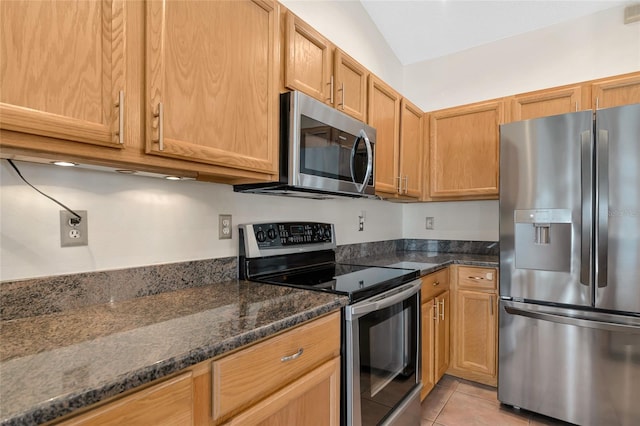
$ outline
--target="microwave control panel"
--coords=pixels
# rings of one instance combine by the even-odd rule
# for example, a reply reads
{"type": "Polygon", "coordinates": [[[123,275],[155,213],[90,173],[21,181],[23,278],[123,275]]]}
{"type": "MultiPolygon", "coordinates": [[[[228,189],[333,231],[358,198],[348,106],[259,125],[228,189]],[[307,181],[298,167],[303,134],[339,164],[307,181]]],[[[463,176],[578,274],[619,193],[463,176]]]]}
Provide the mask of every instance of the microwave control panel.
{"type": "Polygon", "coordinates": [[[333,241],[333,224],[310,222],[287,222],[285,223],[272,223],[254,224],[253,227],[254,236],[260,249],[289,247],[303,245],[330,243],[333,241]]]}

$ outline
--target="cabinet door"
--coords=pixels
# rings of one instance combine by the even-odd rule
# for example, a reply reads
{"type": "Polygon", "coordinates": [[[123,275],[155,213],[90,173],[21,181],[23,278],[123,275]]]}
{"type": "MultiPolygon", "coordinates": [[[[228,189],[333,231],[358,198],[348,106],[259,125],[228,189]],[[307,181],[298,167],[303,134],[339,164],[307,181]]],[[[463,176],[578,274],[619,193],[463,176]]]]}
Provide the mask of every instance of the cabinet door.
{"type": "Polygon", "coordinates": [[[456,366],[470,371],[482,373],[494,377],[496,370],[496,297],[493,293],[459,290],[457,296],[457,318],[456,341],[456,366]]]}
{"type": "Polygon", "coordinates": [[[573,112],[589,108],[589,96],[584,96],[585,92],[589,93],[589,88],[581,85],[551,89],[518,95],[511,100],[510,121],[519,121],[573,112]]]}
{"type": "Polygon", "coordinates": [[[61,423],[65,426],[88,425],[129,425],[133,426],[160,425],[193,425],[193,405],[194,401],[192,379],[192,373],[188,372],[132,394],[83,414],[79,415],[61,423]]]}
{"type": "Polygon", "coordinates": [[[301,91],[323,102],[333,104],[331,78],[331,45],[329,41],[309,25],[287,10],[286,19],[285,65],[285,84],[287,88],[301,91]]]}
{"type": "Polygon", "coordinates": [[[499,190],[499,126],[503,121],[503,101],[493,101],[480,104],[438,111],[431,114],[430,133],[430,197],[466,199],[481,198],[497,198],[499,190]]]}
{"type": "Polygon", "coordinates": [[[401,104],[401,120],[399,152],[400,160],[401,194],[407,196],[420,199],[422,192],[423,141],[422,137],[423,135],[422,121],[423,113],[418,107],[414,105],[406,99],[402,99],[401,104]]]}
{"type": "Polygon", "coordinates": [[[609,79],[596,81],[592,85],[593,109],[599,109],[620,106],[637,103],[640,103],[640,72],[628,74],[609,79]]]}
{"type": "Polygon", "coordinates": [[[400,177],[398,164],[399,152],[400,102],[400,95],[389,86],[375,76],[371,75],[369,81],[368,121],[370,125],[376,129],[375,162],[375,180],[376,192],[391,194],[398,194],[400,177]]]}
{"type": "Polygon", "coordinates": [[[334,74],[335,78],[334,97],[334,106],[338,109],[361,121],[366,121],[367,81],[369,73],[367,69],[341,50],[336,48],[334,58],[334,74]]]}
{"type": "Polygon", "coordinates": [[[124,93],[124,76],[125,16],[123,0],[99,1],[24,1],[0,1],[1,30],[0,35],[0,61],[2,72],[0,87],[0,128],[25,133],[111,147],[121,147],[120,114],[120,92],[124,93]]]}
{"type": "Polygon", "coordinates": [[[436,383],[440,380],[447,370],[449,366],[450,358],[450,292],[446,291],[436,298],[434,303],[437,308],[435,312],[437,313],[435,328],[435,366],[434,370],[436,383]]]}
{"type": "Polygon", "coordinates": [[[147,2],[147,9],[147,153],[257,172],[273,173],[277,171],[278,64],[277,52],[278,22],[277,3],[271,0],[215,1],[193,1],[185,2],[165,0],[147,2]]]}
{"type": "Polygon", "coordinates": [[[317,368],[299,379],[230,420],[227,424],[232,425],[332,425],[338,426],[340,419],[340,358],[338,357],[317,368]]]}
{"type": "Polygon", "coordinates": [[[435,321],[434,316],[435,300],[431,299],[421,305],[421,317],[422,325],[421,333],[422,345],[421,364],[422,372],[421,379],[422,383],[421,400],[425,398],[435,386],[435,379],[434,368],[435,362],[434,358],[435,344],[435,321]]]}

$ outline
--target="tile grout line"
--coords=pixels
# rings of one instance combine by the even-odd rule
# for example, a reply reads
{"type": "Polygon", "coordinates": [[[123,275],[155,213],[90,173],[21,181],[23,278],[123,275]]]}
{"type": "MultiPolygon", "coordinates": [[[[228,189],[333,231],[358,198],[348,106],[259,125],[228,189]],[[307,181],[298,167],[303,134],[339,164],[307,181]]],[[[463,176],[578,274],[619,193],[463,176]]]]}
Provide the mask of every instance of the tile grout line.
{"type": "MultiPolygon", "coordinates": [[[[438,419],[443,410],[444,410],[450,399],[457,390],[458,386],[460,382],[456,380],[454,385],[450,394],[446,399],[445,402],[437,413],[433,422],[434,426],[436,423],[441,424],[439,423],[438,423],[438,419]]],[[[442,424],[442,426],[447,426],[443,424],[442,424]]]]}

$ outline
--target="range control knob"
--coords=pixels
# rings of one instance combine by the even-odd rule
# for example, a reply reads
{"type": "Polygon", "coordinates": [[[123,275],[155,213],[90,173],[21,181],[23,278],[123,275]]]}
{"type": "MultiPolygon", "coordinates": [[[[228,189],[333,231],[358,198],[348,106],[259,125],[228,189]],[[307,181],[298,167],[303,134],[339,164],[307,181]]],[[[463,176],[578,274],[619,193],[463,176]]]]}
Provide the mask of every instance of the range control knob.
{"type": "Polygon", "coordinates": [[[273,228],[269,228],[267,232],[267,235],[269,239],[273,240],[275,239],[277,235],[275,230],[273,228]]]}
{"type": "Polygon", "coordinates": [[[258,230],[256,233],[256,238],[258,242],[264,242],[266,239],[265,233],[261,230],[258,230]]]}

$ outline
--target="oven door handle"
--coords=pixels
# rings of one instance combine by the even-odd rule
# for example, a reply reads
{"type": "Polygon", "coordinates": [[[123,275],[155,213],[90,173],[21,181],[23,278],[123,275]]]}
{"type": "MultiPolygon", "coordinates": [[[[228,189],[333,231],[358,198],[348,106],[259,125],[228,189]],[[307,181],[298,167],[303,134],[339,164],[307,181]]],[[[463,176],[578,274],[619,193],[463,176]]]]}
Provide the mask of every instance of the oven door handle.
{"type": "Polygon", "coordinates": [[[346,307],[345,314],[346,320],[349,321],[357,319],[372,312],[389,307],[405,300],[418,293],[421,287],[421,280],[415,280],[408,284],[404,285],[372,298],[346,307]]]}

